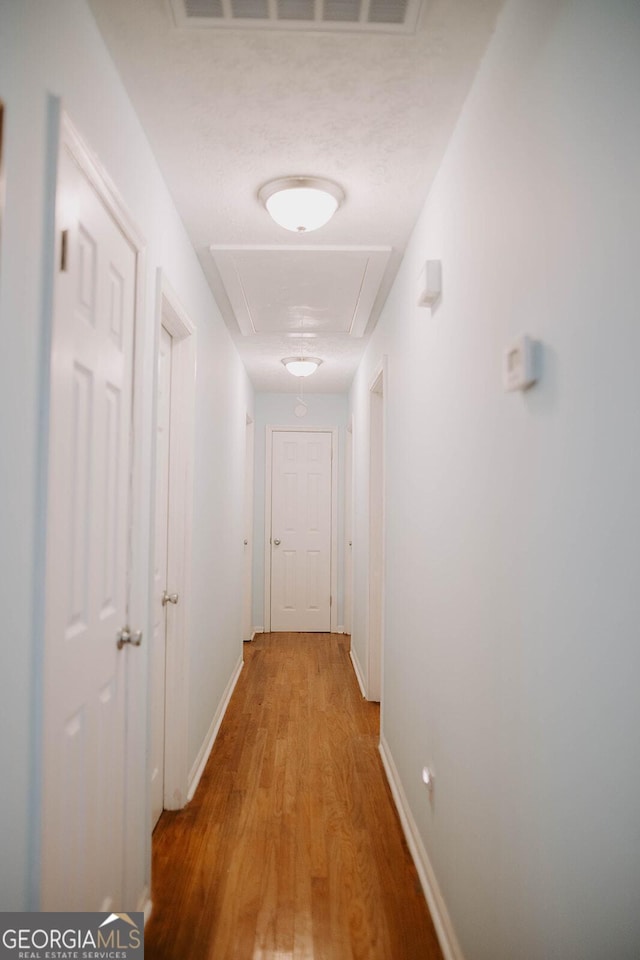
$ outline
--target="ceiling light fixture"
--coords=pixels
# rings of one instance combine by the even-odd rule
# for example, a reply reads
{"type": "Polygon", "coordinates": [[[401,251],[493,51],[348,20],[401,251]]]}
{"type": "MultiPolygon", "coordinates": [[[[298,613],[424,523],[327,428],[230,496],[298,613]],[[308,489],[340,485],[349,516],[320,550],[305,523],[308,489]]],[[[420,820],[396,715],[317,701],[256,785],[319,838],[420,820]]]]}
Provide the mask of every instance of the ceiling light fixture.
{"type": "Polygon", "coordinates": [[[323,226],[329,221],[345,198],[344,190],[335,182],[321,178],[296,176],[278,179],[267,183],[259,190],[258,197],[276,223],[293,232],[302,233],[311,231],[323,226]]]}
{"type": "Polygon", "coordinates": [[[281,361],[289,372],[294,376],[299,377],[306,377],[314,373],[322,362],[321,359],[303,356],[285,358],[281,361]]]}

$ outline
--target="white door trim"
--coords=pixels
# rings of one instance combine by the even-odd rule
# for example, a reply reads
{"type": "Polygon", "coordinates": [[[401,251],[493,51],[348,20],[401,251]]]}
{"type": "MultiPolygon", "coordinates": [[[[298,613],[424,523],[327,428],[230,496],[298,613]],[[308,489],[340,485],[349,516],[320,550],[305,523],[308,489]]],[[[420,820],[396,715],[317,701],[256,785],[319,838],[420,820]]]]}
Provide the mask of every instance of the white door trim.
{"type": "MultiPolygon", "coordinates": [[[[144,468],[143,458],[136,454],[136,439],[144,435],[145,396],[141,385],[145,383],[144,347],[145,333],[145,276],[146,244],[108,173],[89,148],[56,97],[52,102],[58,121],[57,142],[54,147],[58,158],[66,150],[97,194],[105,208],[131,246],[135,256],[135,302],[132,400],[131,465],[129,511],[129,528],[127,604],[129,623],[133,628],[149,632],[146,573],[149,558],[145,554],[145,545],[148,541],[148,524],[145,511],[140,508],[148,491],[149,478],[144,468]]],[[[125,694],[125,809],[128,813],[124,825],[123,848],[123,903],[135,904],[134,910],[144,910],[149,903],[150,883],[148,860],[145,855],[147,777],[145,765],[147,724],[146,649],[128,658],[125,694]]],[[[62,245],[62,223],[64,200],[58,197],[57,174],[53,182],[56,193],[56,204],[53,266],[56,271],[61,261],[62,245]]],[[[37,898],[42,896],[42,861],[38,865],[37,898]]],[[[45,635],[42,651],[43,670],[49,655],[45,635]]],[[[40,779],[40,802],[44,757],[40,757],[38,772],[40,779]]],[[[38,843],[38,858],[42,852],[38,843]]],[[[44,525],[47,520],[45,507],[44,525]]]]}
{"type": "Polygon", "coordinates": [[[273,426],[266,425],[265,508],[264,566],[265,576],[264,605],[264,632],[271,632],[271,507],[272,485],[272,444],[274,432],[309,433],[328,433],[332,434],[331,507],[331,585],[330,632],[337,633],[338,617],[337,592],[338,582],[337,562],[338,554],[338,446],[339,432],[337,428],[324,427],[273,426]]]}
{"type": "Polygon", "coordinates": [[[369,387],[369,586],[367,629],[366,677],[367,699],[380,702],[382,696],[383,682],[385,603],[386,582],[385,577],[385,465],[386,399],[388,386],[387,359],[386,354],[373,372],[369,387]],[[374,533],[379,539],[380,565],[376,570],[372,543],[374,533]],[[373,426],[374,406],[377,401],[380,405],[379,414],[379,434],[373,426]],[[372,587],[375,573],[375,586],[379,586],[379,599],[375,599],[372,587]],[[379,620],[377,632],[372,632],[372,620],[374,616],[379,620]],[[375,476],[376,463],[381,464],[381,476],[375,476]]]}
{"type": "MultiPolygon", "coordinates": [[[[156,283],[156,354],[159,341],[160,327],[164,326],[173,338],[170,421],[169,508],[168,539],[168,592],[179,594],[179,604],[167,606],[165,730],[164,808],[170,810],[180,809],[186,804],[188,792],[188,689],[192,535],[193,531],[193,486],[196,344],[196,330],[169,282],[162,268],[158,268],[156,283]]],[[[152,584],[150,604],[154,602],[152,584]]]]}
{"type": "Polygon", "coordinates": [[[243,642],[252,640],[256,631],[253,625],[253,544],[254,492],[255,442],[255,422],[253,417],[247,410],[246,414],[245,439],[245,487],[244,510],[243,577],[243,615],[242,638],[243,642]]]}
{"type": "Polygon", "coordinates": [[[343,563],[344,575],[344,629],[347,634],[352,634],[353,610],[353,549],[352,545],[353,535],[354,500],[353,493],[354,488],[353,479],[354,474],[353,463],[353,416],[351,415],[347,425],[345,438],[344,501],[344,559],[343,563]]]}

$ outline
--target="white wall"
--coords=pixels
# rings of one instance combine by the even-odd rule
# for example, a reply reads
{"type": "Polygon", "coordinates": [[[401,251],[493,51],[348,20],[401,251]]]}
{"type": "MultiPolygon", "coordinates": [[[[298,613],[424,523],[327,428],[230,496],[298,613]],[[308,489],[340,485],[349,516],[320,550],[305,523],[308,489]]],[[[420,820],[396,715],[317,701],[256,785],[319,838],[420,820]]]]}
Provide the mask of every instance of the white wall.
{"type": "Polygon", "coordinates": [[[640,641],[640,509],[638,252],[640,248],[640,5],[634,0],[508,0],[352,390],[356,477],[354,646],[362,664],[366,661],[367,391],[374,365],[387,353],[387,577],[383,728],[416,824],[467,960],[635,960],[640,954],[640,641]],[[542,343],[542,376],[527,394],[504,394],[501,383],[502,348],[524,331],[542,343]],[[434,315],[416,306],[420,268],[427,257],[443,260],[444,295],[434,315]],[[430,803],[419,774],[427,762],[435,770],[435,790],[430,803]]]}
{"type": "Polygon", "coordinates": [[[244,485],[246,412],[253,409],[253,398],[244,369],[216,309],[215,322],[198,331],[198,399],[196,427],[192,625],[193,645],[190,660],[189,756],[192,763],[207,734],[214,712],[222,697],[228,681],[242,654],[242,636],[244,504],[244,485]],[[206,365],[200,360],[204,355],[209,361],[206,365]]]}
{"type": "MultiPolygon", "coordinates": [[[[32,909],[37,905],[38,767],[39,698],[41,674],[44,496],[47,408],[46,379],[51,308],[51,219],[55,139],[50,134],[50,96],[61,97],[64,108],[110,175],[147,242],[144,324],[145,328],[144,431],[137,450],[151,478],[156,267],[162,266],[198,332],[195,477],[189,762],[194,759],[240,653],[242,502],[245,409],[252,404],[251,389],[141,128],[84,0],[58,0],[54,5],[24,0],[0,4],[0,96],[5,104],[6,205],[0,254],[0,309],[3,349],[0,361],[0,603],[3,610],[0,681],[0,767],[4,784],[0,793],[0,910],[32,909]]],[[[149,838],[145,836],[133,860],[144,872],[149,838]]],[[[146,484],[143,511],[149,514],[151,484],[146,484]]],[[[137,582],[149,583],[148,571],[138,571],[137,582]]]]}
{"type": "Polygon", "coordinates": [[[338,626],[344,626],[344,586],[343,582],[344,550],[344,463],[345,435],[348,411],[348,395],[312,394],[304,396],[309,411],[303,419],[295,416],[296,394],[265,394],[257,393],[255,397],[255,450],[253,567],[253,628],[263,629],[264,625],[264,577],[265,514],[266,426],[294,426],[302,430],[311,427],[338,428],[338,469],[338,626]]]}

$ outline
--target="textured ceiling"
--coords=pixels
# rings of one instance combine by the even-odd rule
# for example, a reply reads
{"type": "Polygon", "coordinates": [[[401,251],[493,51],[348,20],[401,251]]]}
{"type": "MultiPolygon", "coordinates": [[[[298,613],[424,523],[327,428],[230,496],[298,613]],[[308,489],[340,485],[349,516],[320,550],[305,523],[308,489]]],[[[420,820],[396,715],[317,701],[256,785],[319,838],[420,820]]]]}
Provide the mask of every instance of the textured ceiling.
{"type": "MultiPolygon", "coordinates": [[[[142,122],[204,270],[257,390],[296,392],[300,385],[279,364],[292,340],[274,332],[242,337],[209,248],[213,245],[386,246],[393,248],[368,327],[370,333],[389,289],[410,234],[489,39],[502,0],[426,0],[415,36],[295,32],[275,30],[177,29],[166,0],[88,0],[142,122]],[[301,237],[275,226],[259,203],[256,192],[266,180],[292,174],[325,176],[342,184],[346,201],[328,226],[301,237]]],[[[347,390],[367,339],[319,333],[311,351],[325,362],[305,387],[315,392],[341,392],[347,390]]]]}

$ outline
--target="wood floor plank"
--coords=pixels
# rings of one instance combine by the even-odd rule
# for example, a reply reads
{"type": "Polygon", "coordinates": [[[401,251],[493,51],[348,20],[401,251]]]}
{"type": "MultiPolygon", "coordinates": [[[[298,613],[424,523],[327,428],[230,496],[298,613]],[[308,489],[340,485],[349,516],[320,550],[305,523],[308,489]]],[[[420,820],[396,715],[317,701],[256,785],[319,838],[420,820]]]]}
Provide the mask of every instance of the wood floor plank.
{"type": "Polygon", "coordinates": [[[150,960],[443,960],[433,926],[399,823],[377,749],[379,737],[379,707],[362,699],[350,662],[348,636],[320,634],[266,634],[245,645],[245,663],[196,795],[184,811],[163,813],[153,837],[153,912],[145,931],[145,956],[150,960]]]}

